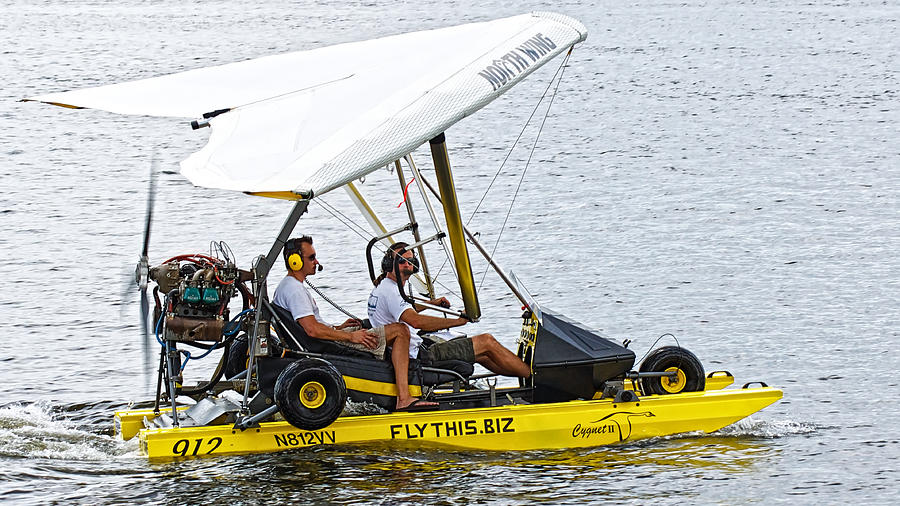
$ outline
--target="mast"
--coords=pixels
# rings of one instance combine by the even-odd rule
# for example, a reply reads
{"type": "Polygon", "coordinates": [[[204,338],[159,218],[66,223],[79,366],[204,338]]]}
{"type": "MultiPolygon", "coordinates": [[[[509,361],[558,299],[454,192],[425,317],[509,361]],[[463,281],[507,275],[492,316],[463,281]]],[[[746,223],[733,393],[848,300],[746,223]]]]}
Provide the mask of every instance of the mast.
{"type": "Polygon", "coordinates": [[[472,322],[479,319],[481,314],[475,286],[474,278],[470,262],[460,213],[448,155],[444,132],[430,140],[430,146],[447,226],[447,233],[449,238],[466,315],[472,322]]]}

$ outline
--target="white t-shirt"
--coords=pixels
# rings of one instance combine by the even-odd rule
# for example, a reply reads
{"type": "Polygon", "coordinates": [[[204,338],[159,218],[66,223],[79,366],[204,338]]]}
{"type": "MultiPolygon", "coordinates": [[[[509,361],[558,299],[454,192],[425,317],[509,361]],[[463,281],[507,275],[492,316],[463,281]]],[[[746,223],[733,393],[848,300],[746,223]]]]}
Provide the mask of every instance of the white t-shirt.
{"type": "MultiPolygon", "coordinates": [[[[407,309],[414,308],[411,304],[404,300],[399,293],[397,283],[389,278],[385,278],[374,288],[369,297],[367,306],[370,323],[374,327],[382,326],[401,321],[400,316],[407,309]]],[[[417,357],[419,347],[423,340],[418,334],[418,330],[408,325],[410,333],[410,348],[409,355],[412,359],[417,357]]]]}
{"type": "Polygon", "coordinates": [[[304,283],[291,276],[285,276],[276,288],[272,303],[288,310],[295,320],[311,315],[318,321],[326,325],[330,325],[322,319],[316,303],[304,283]]]}

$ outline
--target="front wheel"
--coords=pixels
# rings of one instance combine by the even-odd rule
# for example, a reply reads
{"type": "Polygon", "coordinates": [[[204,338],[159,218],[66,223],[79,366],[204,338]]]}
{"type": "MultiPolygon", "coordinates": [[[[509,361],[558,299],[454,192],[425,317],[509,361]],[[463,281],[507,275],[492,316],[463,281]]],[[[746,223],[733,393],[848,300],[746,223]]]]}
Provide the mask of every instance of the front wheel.
{"type": "Polygon", "coordinates": [[[347,398],[346,387],[341,375],[333,365],[324,360],[308,358],[291,363],[278,376],[274,391],[276,403],[285,420],[295,427],[305,430],[318,430],[331,424],[342,412],[347,398]]]}
{"type": "Polygon", "coordinates": [[[641,387],[645,394],[675,394],[683,392],[701,391],[705,390],[705,374],[702,364],[696,356],[686,349],[674,346],[665,346],[652,351],[642,363],[638,372],[675,372],[675,377],[657,377],[641,378],[641,387]]]}

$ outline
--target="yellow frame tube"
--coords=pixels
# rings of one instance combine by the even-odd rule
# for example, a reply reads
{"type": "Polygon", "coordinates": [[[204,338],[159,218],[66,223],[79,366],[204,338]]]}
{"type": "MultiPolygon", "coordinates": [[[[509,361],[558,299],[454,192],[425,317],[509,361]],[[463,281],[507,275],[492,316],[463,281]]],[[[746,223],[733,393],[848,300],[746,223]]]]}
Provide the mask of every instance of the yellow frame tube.
{"type": "Polygon", "coordinates": [[[466,314],[470,320],[474,321],[480,319],[481,313],[474,282],[474,278],[470,262],[456,193],[446,147],[445,137],[443,132],[429,141],[447,227],[447,232],[454,258],[457,274],[466,314]]]}

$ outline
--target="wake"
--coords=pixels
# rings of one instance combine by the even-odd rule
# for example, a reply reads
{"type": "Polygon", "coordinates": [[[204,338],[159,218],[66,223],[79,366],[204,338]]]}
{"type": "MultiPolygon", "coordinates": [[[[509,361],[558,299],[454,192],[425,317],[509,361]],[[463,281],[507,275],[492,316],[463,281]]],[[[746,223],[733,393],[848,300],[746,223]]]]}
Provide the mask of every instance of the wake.
{"type": "Polygon", "coordinates": [[[139,449],[136,440],[125,442],[108,435],[98,434],[78,428],[74,423],[55,417],[51,406],[45,402],[33,404],[14,404],[0,408],[0,457],[39,458],[67,460],[101,461],[113,458],[130,458],[139,456],[139,449]]]}

